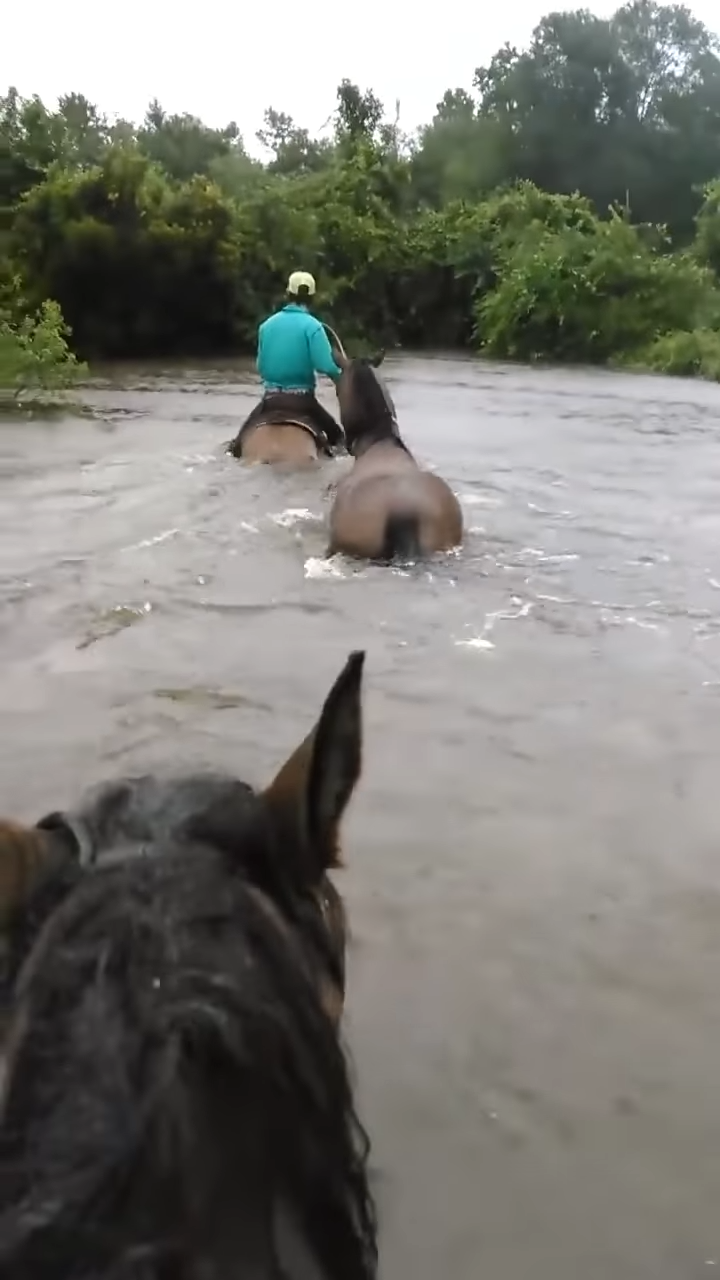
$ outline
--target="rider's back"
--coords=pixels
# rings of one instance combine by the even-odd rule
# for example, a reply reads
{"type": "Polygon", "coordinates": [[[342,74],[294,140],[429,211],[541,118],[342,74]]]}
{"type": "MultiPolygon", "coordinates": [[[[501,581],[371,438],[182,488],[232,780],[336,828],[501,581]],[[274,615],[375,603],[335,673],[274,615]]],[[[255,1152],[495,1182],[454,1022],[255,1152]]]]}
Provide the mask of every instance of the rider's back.
{"type": "Polygon", "coordinates": [[[289,304],[263,322],[259,327],[257,367],[266,389],[305,391],[314,391],[316,385],[314,356],[311,345],[319,330],[327,342],[321,323],[303,307],[289,304]]]}

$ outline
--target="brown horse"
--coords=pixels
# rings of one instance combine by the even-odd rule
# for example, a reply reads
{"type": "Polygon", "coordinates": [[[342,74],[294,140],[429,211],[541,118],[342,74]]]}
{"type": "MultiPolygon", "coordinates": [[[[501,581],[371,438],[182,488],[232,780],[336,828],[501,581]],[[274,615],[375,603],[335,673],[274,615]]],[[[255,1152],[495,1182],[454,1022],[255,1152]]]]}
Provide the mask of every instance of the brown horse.
{"type": "Polygon", "coordinates": [[[352,470],[338,484],[330,517],[329,555],[339,552],[356,557],[387,561],[395,559],[416,560],[427,554],[454,548],[462,542],[463,526],[460,504],[447,483],[441,477],[421,468],[400,436],[392,397],[376,370],[383,358],[382,354],[372,360],[345,359],[338,389],[340,412],[348,449],[355,459],[352,470]]]}

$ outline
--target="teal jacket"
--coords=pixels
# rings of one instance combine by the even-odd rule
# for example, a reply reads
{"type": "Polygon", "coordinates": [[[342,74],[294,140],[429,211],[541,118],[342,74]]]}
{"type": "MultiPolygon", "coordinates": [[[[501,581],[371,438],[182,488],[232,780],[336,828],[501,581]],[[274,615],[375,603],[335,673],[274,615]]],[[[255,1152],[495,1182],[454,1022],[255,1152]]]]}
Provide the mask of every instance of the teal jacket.
{"type": "Polygon", "coordinates": [[[342,373],[333,358],[330,343],[323,325],[304,307],[290,303],[259,325],[258,341],[257,368],[266,391],[316,391],[316,372],[323,373],[336,382],[342,373]]]}

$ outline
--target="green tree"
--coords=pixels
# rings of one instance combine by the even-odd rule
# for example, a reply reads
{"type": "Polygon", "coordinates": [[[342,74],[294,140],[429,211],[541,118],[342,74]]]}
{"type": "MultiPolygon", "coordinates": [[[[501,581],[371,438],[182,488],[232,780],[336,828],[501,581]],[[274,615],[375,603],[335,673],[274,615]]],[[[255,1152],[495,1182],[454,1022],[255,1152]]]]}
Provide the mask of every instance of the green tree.
{"type": "Polygon", "coordinates": [[[190,350],[223,350],[232,344],[240,252],[233,209],[213,183],[199,176],[183,184],[173,183],[137,148],[114,147],[107,152],[101,164],[85,170],[53,169],[45,183],[28,193],[18,213],[14,230],[15,253],[37,303],[50,296],[59,301],[81,351],[111,355],[135,355],[190,350]]]}
{"type": "Polygon", "coordinates": [[[149,106],[144,123],[137,134],[137,142],[147,156],[162,167],[169,176],[179,181],[186,181],[196,176],[209,176],[214,160],[229,155],[234,146],[243,149],[238,128],[234,121],[221,130],[209,128],[193,115],[168,115],[156,99],[149,106]]]}
{"type": "Polygon", "coordinates": [[[9,399],[14,402],[31,397],[35,400],[51,400],[77,383],[87,371],[70,350],[68,340],[70,335],[57,302],[45,301],[35,314],[29,313],[22,298],[20,279],[6,276],[0,282],[0,405],[9,399]]]}
{"type": "Polygon", "coordinates": [[[496,286],[477,301],[478,340],[489,353],[510,358],[602,362],[637,349],[674,330],[691,329],[697,321],[707,316],[715,298],[712,277],[688,255],[675,257],[658,253],[641,231],[615,212],[611,218],[555,228],[538,221],[529,224],[520,237],[498,236],[495,249],[496,286]]]}
{"type": "Polygon", "coordinates": [[[548,16],[536,27],[530,47],[523,53],[506,46],[475,77],[482,117],[506,123],[512,140],[507,154],[510,177],[522,177],[555,192],[583,191],[604,211],[613,203],[628,201],[637,220],[666,223],[677,237],[689,239],[699,200],[693,187],[720,172],[720,64],[713,36],[680,5],[661,6],[650,0],[634,0],[603,21],[583,10],[548,16]]]}
{"type": "Polygon", "coordinates": [[[411,161],[411,184],[418,203],[436,208],[457,199],[477,200],[501,183],[508,174],[507,157],[510,138],[509,130],[500,121],[479,116],[473,99],[465,90],[456,89],[445,93],[430,124],[421,129],[415,143],[411,161]]]}
{"type": "Polygon", "coordinates": [[[720,279],[720,177],[707,185],[704,191],[704,198],[696,222],[696,235],[694,251],[700,262],[710,267],[720,279]]]}
{"type": "Polygon", "coordinates": [[[326,168],[332,156],[332,145],[327,141],[312,139],[307,129],[298,127],[288,114],[269,108],[265,111],[263,128],[257,132],[258,141],[272,156],[269,165],[269,171],[287,176],[316,172],[326,168]]]}
{"type": "Polygon", "coordinates": [[[30,188],[43,180],[48,167],[58,155],[58,138],[53,136],[52,117],[38,97],[28,100],[22,99],[15,88],[11,87],[6,95],[0,98],[0,220],[0,227],[8,225],[17,201],[30,188]]]}

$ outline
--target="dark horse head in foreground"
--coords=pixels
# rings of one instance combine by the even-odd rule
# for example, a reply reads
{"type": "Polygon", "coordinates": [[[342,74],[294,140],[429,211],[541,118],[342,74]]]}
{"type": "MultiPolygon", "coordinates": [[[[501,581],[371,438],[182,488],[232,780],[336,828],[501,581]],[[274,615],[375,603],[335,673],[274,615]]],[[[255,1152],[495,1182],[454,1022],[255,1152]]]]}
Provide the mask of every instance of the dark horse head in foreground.
{"type": "Polygon", "coordinates": [[[376,369],[382,360],[382,355],[371,361],[362,359],[345,360],[338,386],[338,399],[348,450],[356,458],[351,472],[338,484],[331,513],[329,554],[340,552],[353,556],[389,561],[397,557],[414,561],[424,555],[453,548],[461,544],[463,531],[461,507],[447,483],[440,477],[420,467],[401,437],[392,398],[376,369]]]}
{"type": "Polygon", "coordinates": [[[352,655],[327,698],[317,725],[264,793],[225,775],[129,779],[90,791],[76,812],[51,814],[34,828],[0,823],[0,923],[5,963],[4,1071],[0,1125],[0,1276],[8,1280],[369,1280],[376,1275],[376,1226],[367,1173],[368,1142],[356,1114],[338,1027],[344,992],[345,919],[342,903],[327,874],[340,860],[337,829],[361,771],[361,652],[352,655]]]}

